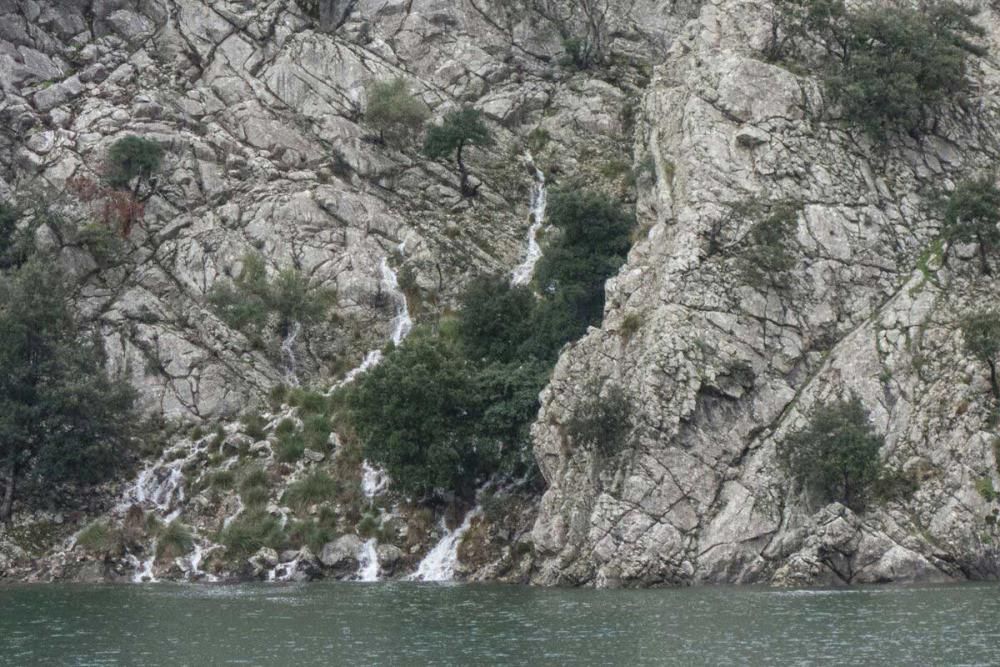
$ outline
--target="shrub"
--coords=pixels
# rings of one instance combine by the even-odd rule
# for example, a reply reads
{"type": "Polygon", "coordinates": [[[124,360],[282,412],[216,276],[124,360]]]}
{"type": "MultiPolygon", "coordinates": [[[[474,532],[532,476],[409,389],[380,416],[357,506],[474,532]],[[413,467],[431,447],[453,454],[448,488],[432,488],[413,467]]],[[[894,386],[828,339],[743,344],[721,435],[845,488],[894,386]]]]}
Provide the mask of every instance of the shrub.
{"type": "Polygon", "coordinates": [[[823,502],[838,501],[855,510],[862,510],[870,488],[883,472],[878,453],[884,441],[875,431],[859,398],[853,395],[850,399],[819,407],[804,428],[786,437],[779,445],[777,451],[779,463],[788,475],[802,487],[818,494],[823,502]]]}
{"type": "Polygon", "coordinates": [[[6,521],[11,515],[16,483],[21,476],[31,476],[43,489],[61,481],[85,485],[103,482],[122,470],[136,433],[135,390],[125,381],[107,376],[102,346],[78,323],[72,312],[68,287],[57,267],[35,258],[0,279],[0,454],[7,491],[0,505],[0,521],[6,521]]]}
{"type": "Polygon", "coordinates": [[[572,67],[580,71],[589,69],[593,63],[592,60],[592,51],[590,43],[587,39],[578,37],[569,37],[562,40],[562,45],[565,55],[560,61],[563,66],[572,67]]]}
{"type": "Polygon", "coordinates": [[[430,114],[429,110],[423,102],[410,94],[406,81],[400,78],[372,83],[367,89],[368,103],[364,118],[379,134],[379,141],[400,144],[408,142],[422,130],[430,114]]]}
{"type": "MultiPolygon", "coordinates": [[[[788,202],[780,202],[773,205],[769,213],[755,211],[749,214],[757,218],[747,234],[737,255],[738,270],[746,283],[759,289],[766,287],[780,287],[788,282],[783,277],[796,265],[796,256],[789,248],[793,244],[798,222],[799,205],[788,202]]],[[[752,206],[748,211],[758,207],[752,206]]]]}
{"type": "Polygon", "coordinates": [[[229,470],[222,470],[212,474],[210,478],[209,483],[212,488],[223,490],[232,489],[235,484],[235,476],[233,472],[229,470]]]}
{"type": "Polygon", "coordinates": [[[488,147],[493,145],[494,141],[492,134],[485,123],[481,112],[472,108],[466,107],[449,113],[445,116],[441,125],[431,127],[427,134],[423,151],[430,159],[439,159],[454,154],[460,173],[460,190],[464,197],[474,196],[477,190],[469,185],[469,174],[463,159],[463,152],[466,147],[488,147]]]}
{"type": "Polygon", "coordinates": [[[75,543],[87,551],[94,554],[111,554],[119,552],[123,546],[121,532],[105,520],[99,520],[90,524],[82,531],[78,535],[75,543]]]}
{"type": "Polygon", "coordinates": [[[961,326],[965,347],[968,352],[988,366],[991,388],[996,399],[1000,401],[1000,384],[997,377],[996,363],[997,355],[1000,351],[1000,311],[987,311],[969,315],[962,321],[961,326]]]}
{"type": "Polygon", "coordinates": [[[244,475],[239,487],[241,491],[247,491],[257,489],[266,489],[270,486],[270,481],[266,472],[257,466],[248,470],[244,475]]]}
{"type": "MultiPolygon", "coordinates": [[[[6,202],[0,202],[0,262],[7,256],[13,245],[18,221],[20,217],[20,212],[12,205],[6,202]]],[[[0,268],[4,265],[0,263],[0,268]]]]}
{"type": "Polygon", "coordinates": [[[461,297],[462,305],[456,320],[456,328],[464,353],[471,359],[484,359],[507,362],[521,357],[521,349],[525,342],[532,334],[532,314],[537,301],[529,288],[516,286],[512,287],[505,276],[494,275],[475,278],[468,284],[461,297]]]}
{"type": "Polygon", "coordinates": [[[328,450],[329,444],[329,440],[332,429],[329,418],[323,415],[315,414],[305,418],[303,429],[303,436],[308,447],[320,451],[328,450]]]}
{"type": "Polygon", "coordinates": [[[323,520],[322,515],[319,521],[310,519],[292,522],[287,530],[287,542],[294,548],[300,548],[307,545],[314,553],[319,553],[324,545],[334,540],[338,535],[335,519],[333,521],[323,520]]]}
{"type": "Polygon", "coordinates": [[[944,237],[950,241],[964,243],[978,243],[982,271],[985,275],[990,273],[988,254],[1000,241],[1000,190],[991,176],[986,176],[958,183],[945,204],[944,217],[944,237]]]}
{"type": "Polygon", "coordinates": [[[286,539],[281,526],[279,520],[262,511],[250,511],[242,514],[230,523],[219,535],[219,542],[225,546],[229,554],[235,558],[244,558],[252,555],[262,548],[280,548],[286,539]]]}
{"type": "Polygon", "coordinates": [[[339,485],[332,477],[321,471],[316,471],[303,479],[290,485],[284,494],[282,500],[284,504],[300,512],[312,505],[334,500],[339,490],[339,485]]]}
{"type": "Polygon", "coordinates": [[[275,454],[278,461],[288,463],[292,463],[299,460],[303,455],[306,448],[306,443],[301,433],[292,433],[279,436],[275,454]]]}
{"type": "Polygon", "coordinates": [[[255,412],[244,414],[241,418],[244,433],[255,441],[260,441],[266,439],[266,432],[267,420],[262,416],[255,412]]]}
{"type": "Polygon", "coordinates": [[[188,527],[175,520],[166,525],[159,534],[156,547],[156,559],[161,562],[169,561],[183,556],[191,552],[194,546],[194,538],[188,527]]]}
{"type": "Polygon", "coordinates": [[[630,245],[630,231],[635,223],[634,217],[622,210],[620,205],[607,197],[593,192],[574,190],[552,192],[547,211],[549,223],[557,228],[558,232],[547,246],[536,268],[536,282],[543,293],[560,297],[577,322],[574,338],[585,330],[587,326],[599,323],[603,315],[605,281],[615,273],[624,262],[630,245]]]}
{"type": "Polygon", "coordinates": [[[114,233],[108,226],[97,224],[88,224],[79,229],[77,233],[77,242],[90,253],[99,268],[107,268],[115,264],[123,254],[124,246],[120,236],[114,233]]]}
{"type": "Polygon", "coordinates": [[[296,322],[304,326],[315,324],[323,317],[335,300],[334,291],[311,286],[307,278],[295,269],[283,269],[273,280],[269,280],[263,258],[258,253],[250,253],[244,256],[240,273],[231,282],[217,281],[208,293],[208,301],[219,316],[229,326],[257,339],[261,336],[271,317],[276,318],[278,333],[282,338],[288,335],[296,322]]]}
{"type": "Polygon", "coordinates": [[[973,12],[950,0],[938,0],[916,6],[900,2],[888,6],[848,8],[842,0],[782,0],[772,25],[772,38],[766,54],[772,59],[804,55],[803,51],[818,43],[822,46],[825,58],[824,83],[828,95],[842,107],[845,119],[879,139],[892,130],[918,131],[925,125],[931,111],[967,91],[966,60],[968,53],[982,55],[984,50],[970,42],[970,37],[981,36],[985,31],[970,20],[973,12]]]}
{"type": "Polygon", "coordinates": [[[595,382],[589,385],[587,392],[589,396],[575,405],[571,416],[566,425],[566,432],[571,441],[577,446],[593,449],[605,456],[613,456],[626,446],[632,409],[630,398],[618,384],[610,383],[603,388],[595,382]]]}
{"type": "Polygon", "coordinates": [[[623,318],[619,331],[621,336],[627,340],[632,338],[641,328],[643,323],[643,318],[641,314],[633,312],[628,314],[623,318]]]}

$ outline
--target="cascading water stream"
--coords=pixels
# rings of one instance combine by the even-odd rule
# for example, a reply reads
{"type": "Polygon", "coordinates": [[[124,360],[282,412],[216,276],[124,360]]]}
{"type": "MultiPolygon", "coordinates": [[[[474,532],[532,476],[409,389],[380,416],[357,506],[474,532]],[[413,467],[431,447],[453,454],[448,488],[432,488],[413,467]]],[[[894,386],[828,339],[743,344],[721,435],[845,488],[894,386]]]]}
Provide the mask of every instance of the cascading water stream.
{"type": "Polygon", "coordinates": [[[470,529],[472,520],[481,514],[482,508],[477,505],[474,509],[470,510],[464,518],[462,524],[453,530],[447,529],[444,518],[441,519],[441,528],[443,535],[436,545],[431,549],[420,563],[416,571],[408,579],[416,581],[437,582],[447,582],[453,579],[456,565],[458,561],[458,549],[465,534],[470,529]]]}
{"type": "Polygon", "coordinates": [[[284,366],[284,374],[285,382],[290,386],[296,387],[300,384],[297,372],[297,360],[294,347],[298,336],[301,331],[301,323],[295,320],[281,344],[281,356],[284,366]]]}
{"type": "Polygon", "coordinates": [[[528,167],[533,171],[534,179],[530,210],[532,222],[528,231],[526,256],[522,263],[513,270],[511,277],[511,284],[516,286],[527,285],[532,279],[535,267],[542,254],[542,250],[537,238],[539,232],[544,224],[547,201],[546,181],[544,174],[535,164],[532,156],[529,151],[525,156],[525,161],[528,167]]]}

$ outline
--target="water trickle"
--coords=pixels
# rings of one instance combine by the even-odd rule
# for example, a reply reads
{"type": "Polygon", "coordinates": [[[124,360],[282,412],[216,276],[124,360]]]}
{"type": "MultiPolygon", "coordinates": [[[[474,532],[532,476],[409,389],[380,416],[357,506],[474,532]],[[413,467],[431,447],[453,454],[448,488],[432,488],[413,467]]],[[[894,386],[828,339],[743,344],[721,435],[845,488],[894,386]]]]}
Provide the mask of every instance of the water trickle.
{"type": "Polygon", "coordinates": [[[295,320],[281,344],[281,357],[283,361],[285,382],[290,386],[299,386],[300,382],[297,373],[297,360],[294,347],[298,336],[301,330],[301,323],[295,320]]]}
{"type": "Polygon", "coordinates": [[[376,548],[377,540],[373,537],[364,542],[362,549],[358,556],[359,566],[354,580],[365,582],[375,582],[379,581],[380,566],[378,560],[376,548]]]}
{"type": "Polygon", "coordinates": [[[535,267],[542,254],[542,250],[537,238],[538,234],[544,223],[547,200],[546,183],[544,173],[536,167],[532,156],[529,151],[525,156],[525,162],[534,173],[534,182],[532,193],[530,212],[532,220],[527,236],[527,247],[525,259],[512,273],[511,281],[512,285],[527,285],[532,279],[535,267]]]}
{"type": "Polygon", "coordinates": [[[443,535],[436,545],[431,549],[420,563],[416,572],[409,577],[412,581],[447,582],[453,579],[456,565],[458,561],[458,549],[465,534],[469,529],[474,518],[480,515],[483,510],[478,505],[467,513],[461,525],[453,530],[448,530],[442,517],[440,525],[443,535]]]}
{"type": "Polygon", "coordinates": [[[370,500],[384,491],[388,483],[388,478],[387,473],[383,470],[372,466],[367,460],[363,460],[362,465],[362,489],[365,496],[370,500]]]}

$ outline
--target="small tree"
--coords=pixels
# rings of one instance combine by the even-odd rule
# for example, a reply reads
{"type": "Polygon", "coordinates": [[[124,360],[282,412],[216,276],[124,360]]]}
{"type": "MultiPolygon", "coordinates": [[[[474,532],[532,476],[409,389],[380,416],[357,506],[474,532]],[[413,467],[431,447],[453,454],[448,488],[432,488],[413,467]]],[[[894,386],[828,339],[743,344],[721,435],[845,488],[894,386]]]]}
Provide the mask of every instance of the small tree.
{"type": "Polygon", "coordinates": [[[997,356],[1000,351],[1000,311],[988,311],[971,315],[964,320],[961,326],[966,350],[974,356],[987,364],[993,395],[1000,402],[1000,386],[997,375],[996,362],[997,356]]]}
{"type": "Polygon", "coordinates": [[[766,215],[753,224],[744,241],[744,248],[738,253],[738,265],[743,278],[749,285],[760,288],[770,285],[780,286],[783,276],[796,265],[796,257],[789,247],[793,244],[796,230],[799,206],[788,202],[780,202],[766,215]]]}
{"type": "Polygon", "coordinates": [[[783,468],[798,484],[819,494],[824,501],[838,501],[855,510],[862,509],[870,486],[878,479],[881,472],[879,452],[884,440],[875,432],[860,398],[853,396],[849,399],[818,408],[807,426],[785,438],[777,447],[778,461],[783,468]]]}
{"type": "Polygon", "coordinates": [[[1000,191],[992,177],[986,176],[979,178],[960,182],[947,200],[944,212],[944,235],[947,240],[966,243],[977,243],[983,274],[991,274],[987,255],[1000,241],[1000,191]]]}
{"type": "Polygon", "coordinates": [[[476,195],[477,188],[472,188],[469,183],[469,174],[463,159],[463,151],[467,146],[484,147],[492,146],[494,142],[493,136],[484,121],[482,113],[475,109],[467,107],[462,109],[448,113],[441,124],[430,128],[424,146],[424,153],[432,159],[438,159],[455,154],[455,159],[460,172],[460,188],[464,198],[476,195]]]}
{"type": "Polygon", "coordinates": [[[383,143],[387,141],[396,144],[406,143],[422,130],[430,114],[429,109],[422,101],[410,94],[406,81],[400,78],[372,83],[367,89],[368,103],[364,118],[379,134],[379,141],[383,143]]]}
{"type": "Polygon", "coordinates": [[[163,148],[156,142],[136,136],[128,136],[114,142],[108,152],[106,179],[109,185],[117,189],[130,190],[135,198],[143,201],[151,196],[155,186],[154,175],[160,167],[164,153],[163,148]]]}
{"type": "Polygon", "coordinates": [[[136,415],[134,411],[135,391],[125,382],[110,379],[104,370],[101,347],[82,330],[70,311],[67,289],[58,271],[34,257],[0,282],[0,466],[5,486],[0,508],[0,520],[10,520],[18,479],[28,474],[44,482],[96,483],[110,477],[123,465],[123,451],[129,446],[136,415]]]}

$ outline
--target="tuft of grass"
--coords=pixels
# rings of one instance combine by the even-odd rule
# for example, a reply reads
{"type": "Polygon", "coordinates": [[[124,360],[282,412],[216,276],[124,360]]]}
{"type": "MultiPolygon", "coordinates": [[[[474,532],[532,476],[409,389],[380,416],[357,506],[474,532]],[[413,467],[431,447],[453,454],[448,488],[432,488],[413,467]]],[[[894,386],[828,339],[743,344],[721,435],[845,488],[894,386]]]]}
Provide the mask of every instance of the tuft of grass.
{"type": "Polygon", "coordinates": [[[278,410],[284,403],[288,392],[288,388],[284,384],[280,384],[273,387],[270,391],[268,397],[268,402],[272,410],[278,410]]]}
{"type": "Polygon", "coordinates": [[[289,418],[283,418],[277,425],[275,429],[275,434],[279,437],[286,436],[292,434],[296,431],[296,420],[289,418]]]}
{"type": "Polygon", "coordinates": [[[229,470],[225,470],[221,471],[217,471],[210,476],[209,483],[210,486],[215,489],[224,490],[232,489],[235,484],[235,476],[233,472],[229,470]]]}
{"type": "Polygon", "coordinates": [[[99,520],[90,524],[77,536],[76,543],[87,551],[94,554],[105,554],[119,551],[122,547],[122,536],[120,531],[106,520],[99,520]]]}
{"type": "Polygon", "coordinates": [[[976,489],[981,496],[988,502],[991,502],[997,499],[1000,495],[995,489],[993,483],[992,478],[988,476],[980,477],[976,482],[976,489]]]}
{"type": "Polygon", "coordinates": [[[267,422],[262,416],[256,413],[247,413],[241,419],[243,426],[243,431],[251,438],[255,441],[260,441],[266,439],[266,431],[265,429],[267,422]]]}
{"type": "Polygon", "coordinates": [[[312,448],[319,451],[325,451],[328,447],[330,434],[332,430],[330,419],[324,415],[320,414],[315,414],[305,418],[302,433],[307,445],[312,448]]]}
{"type": "Polygon", "coordinates": [[[194,539],[189,527],[175,520],[165,526],[159,536],[156,548],[156,560],[162,562],[169,561],[183,556],[191,552],[194,546],[194,539]]]}
{"type": "Polygon", "coordinates": [[[289,486],[282,498],[282,502],[300,512],[310,505],[317,504],[329,500],[334,500],[339,490],[339,483],[323,471],[316,471],[303,479],[289,486]]]}
{"type": "Polygon", "coordinates": [[[267,489],[270,483],[269,477],[265,471],[257,466],[246,471],[240,483],[240,490],[245,491],[262,488],[267,489]]]}
{"type": "Polygon", "coordinates": [[[286,463],[292,463],[299,460],[303,455],[306,445],[306,441],[301,433],[291,433],[279,437],[277,445],[276,456],[278,461],[286,463]]]}
{"type": "Polygon", "coordinates": [[[225,546],[228,554],[236,558],[243,558],[253,555],[261,548],[265,547],[277,549],[283,545],[286,538],[279,522],[276,518],[260,511],[244,512],[219,534],[219,542],[225,546]]]}

